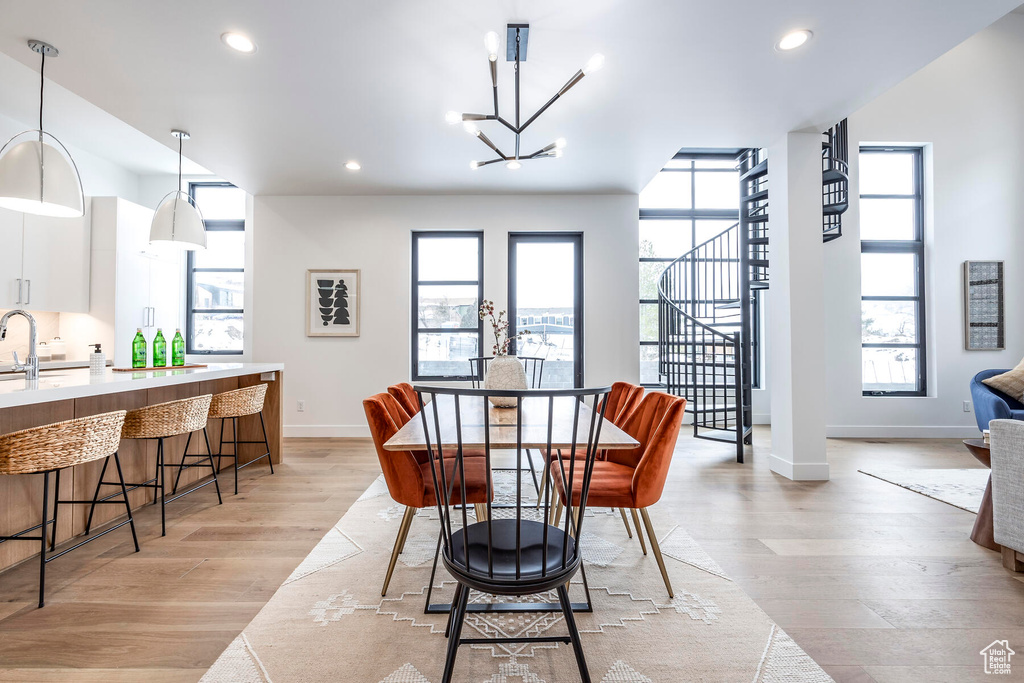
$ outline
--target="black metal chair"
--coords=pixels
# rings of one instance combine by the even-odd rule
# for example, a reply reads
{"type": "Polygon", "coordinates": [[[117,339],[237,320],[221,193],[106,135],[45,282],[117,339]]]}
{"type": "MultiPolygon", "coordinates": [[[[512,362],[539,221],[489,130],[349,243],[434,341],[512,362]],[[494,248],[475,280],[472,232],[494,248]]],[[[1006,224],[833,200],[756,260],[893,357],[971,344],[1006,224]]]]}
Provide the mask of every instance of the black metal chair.
{"type": "MultiPolygon", "coordinates": [[[[515,356],[523,364],[529,389],[538,389],[542,386],[543,370],[545,359],[540,357],[515,356]]],[[[483,382],[488,363],[493,357],[475,357],[468,359],[471,367],[470,375],[473,389],[483,388],[483,382]]],[[[542,479],[538,479],[530,449],[526,449],[526,455],[529,468],[538,496],[539,503],[542,479]]],[[[500,471],[508,471],[514,468],[494,468],[500,471]]]]}
{"type": "Polygon", "coordinates": [[[603,399],[609,388],[512,391],[416,386],[441,525],[440,540],[442,564],[457,582],[445,634],[449,639],[442,683],[451,682],[459,645],[520,642],[560,642],[572,645],[583,683],[591,683],[568,592],[568,583],[583,566],[579,538],[603,421],[603,399]],[[515,452],[517,457],[514,516],[506,510],[497,520],[492,514],[492,501],[487,503],[486,520],[471,523],[465,506],[456,506],[457,500],[465,500],[465,451],[483,446],[487,467],[488,486],[493,486],[491,470],[491,409],[487,396],[516,398],[515,452]],[[528,638],[461,638],[471,589],[498,596],[523,596],[555,591],[569,632],[565,635],[528,638]],[[565,452],[586,451],[583,459],[556,456],[563,467],[553,468],[568,491],[581,490],[578,505],[568,508],[563,526],[548,524],[553,502],[546,486],[542,509],[536,510],[531,502],[524,505],[522,490],[522,455],[526,444],[558,453],[557,440],[552,441],[557,419],[560,432],[568,433],[570,418],[555,413],[556,400],[571,400],[571,443],[565,452]],[[454,402],[455,425],[442,426],[438,415],[443,401],[454,402]],[[530,410],[546,414],[546,420],[523,425],[524,401],[534,402],[530,410]],[[434,411],[421,410],[428,401],[434,402],[434,411]],[[452,495],[457,484],[461,490],[452,495]]]}

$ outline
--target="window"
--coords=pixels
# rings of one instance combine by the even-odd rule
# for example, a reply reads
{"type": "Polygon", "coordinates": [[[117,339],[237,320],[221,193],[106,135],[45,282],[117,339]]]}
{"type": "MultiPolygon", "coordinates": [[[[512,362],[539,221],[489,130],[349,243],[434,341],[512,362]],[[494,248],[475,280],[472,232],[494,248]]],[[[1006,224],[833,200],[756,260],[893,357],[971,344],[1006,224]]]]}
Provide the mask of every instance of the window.
{"type": "Polygon", "coordinates": [[[186,352],[190,354],[239,354],[243,352],[244,273],[245,251],[245,192],[230,184],[222,182],[190,183],[189,191],[202,212],[207,233],[207,249],[203,251],[189,251],[187,256],[186,325],[186,352]]]}
{"type": "Polygon", "coordinates": [[[478,315],[479,304],[483,296],[483,232],[431,231],[412,233],[412,376],[414,381],[470,380],[469,358],[481,356],[483,324],[478,315]]]}
{"type": "MultiPolygon", "coordinates": [[[[658,323],[657,292],[659,277],[668,264],[691,249],[727,229],[739,221],[739,180],[736,158],[740,150],[724,152],[678,153],[640,193],[639,233],[640,247],[640,381],[646,386],[660,385],[658,370],[658,323]]],[[[752,327],[755,332],[753,352],[754,358],[758,358],[759,305],[754,305],[752,327]]],[[[759,362],[755,359],[754,386],[758,386],[759,362]]]]}
{"type": "Polygon", "coordinates": [[[583,386],[583,274],[582,257],[583,241],[581,233],[509,233],[509,284],[510,336],[524,329],[530,333],[513,344],[514,353],[521,356],[544,358],[542,388],[570,388],[583,386]]]}
{"type": "Polygon", "coordinates": [[[925,355],[925,307],[923,217],[923,168],[921,147],[862,147],[859,154],[862,305],[862,382],[864,395],[922,396],[926,394],[925,355]]]}

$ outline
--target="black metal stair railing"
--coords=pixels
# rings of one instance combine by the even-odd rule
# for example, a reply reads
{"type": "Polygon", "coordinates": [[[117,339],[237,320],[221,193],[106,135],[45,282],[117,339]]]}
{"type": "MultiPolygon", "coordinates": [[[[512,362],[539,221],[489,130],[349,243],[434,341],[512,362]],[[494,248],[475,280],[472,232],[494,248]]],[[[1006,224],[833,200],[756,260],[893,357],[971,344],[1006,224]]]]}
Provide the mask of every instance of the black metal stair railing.
{"type": "Polygon", "coordinates": [[[659,333],[659,372],[663,378],[667,392],[687,398],[687,412],[693,416],[694,437],[737,443],[737,461],[742,463],[745,432],[741,340],[742,299],[741,294],[741,250],[740,227],[738,223],[671,262],[660,277],[658,287],[659,333]]]}

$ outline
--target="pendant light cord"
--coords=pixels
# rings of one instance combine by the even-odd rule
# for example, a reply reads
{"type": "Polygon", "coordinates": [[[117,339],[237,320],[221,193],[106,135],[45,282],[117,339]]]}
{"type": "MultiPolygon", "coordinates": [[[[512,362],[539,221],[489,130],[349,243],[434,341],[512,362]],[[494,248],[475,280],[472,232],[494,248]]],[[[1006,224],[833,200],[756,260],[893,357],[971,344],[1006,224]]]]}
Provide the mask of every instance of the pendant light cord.
{"type": "Polygon", "coordinates": [[[44,89],[44,82],[45,60],[46,56],[45,51],[41,52],[40,85],[40,99],[39,122],[40,135],[42,134],[43,126],[43,111],[44,89]]]}
{"type": "Polygon", "coordinates": [[[182,182],[182,154],[183,136],[178,135],[179,143],[179,158],[178,181],[178,191],[181,192],[182,182]]]}

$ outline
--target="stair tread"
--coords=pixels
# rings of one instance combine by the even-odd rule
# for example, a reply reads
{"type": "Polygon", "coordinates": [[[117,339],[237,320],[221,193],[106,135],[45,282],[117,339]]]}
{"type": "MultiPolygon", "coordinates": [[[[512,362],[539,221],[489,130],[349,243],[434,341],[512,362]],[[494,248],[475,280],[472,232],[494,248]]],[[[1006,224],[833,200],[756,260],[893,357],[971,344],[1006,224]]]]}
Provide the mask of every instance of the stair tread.
{"type": "Polygon", "coordinates": [[[757,201],[768,198],[768,190],[764,189],[749,195],[745,195],[741,196],[742,201],[752,202],[757,201]]]}
{"type": "Polygon", "coordinates": [[[762,177],[767,174],[768,168],[767,159],[765,159],[749,170],[742,174],[740,178],[741,182],[762,177]]]}

